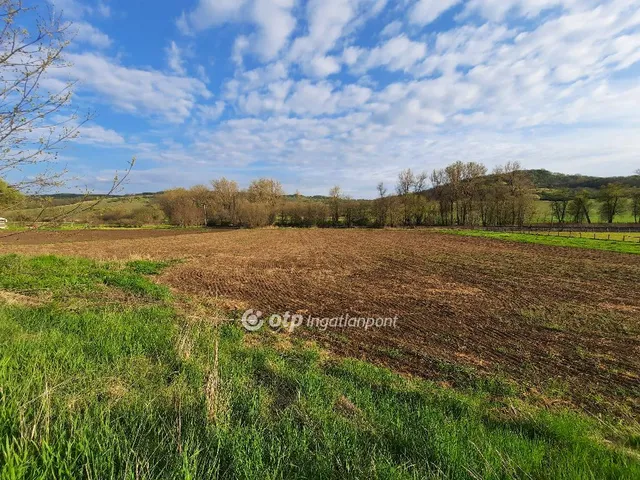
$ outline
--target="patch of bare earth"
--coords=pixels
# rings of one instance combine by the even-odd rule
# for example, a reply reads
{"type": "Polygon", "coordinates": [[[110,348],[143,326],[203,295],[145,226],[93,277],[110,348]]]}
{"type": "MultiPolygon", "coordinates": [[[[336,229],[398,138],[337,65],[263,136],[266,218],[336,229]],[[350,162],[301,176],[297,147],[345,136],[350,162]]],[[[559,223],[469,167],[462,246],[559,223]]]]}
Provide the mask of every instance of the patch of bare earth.
{"type": "Polygon", "coordinates": [[[62,235],[57,243],[0,243],[0,248],[21,253],[79,255],[105,259],[153,258],[185,260],[166,271],[159,279],[181,293],[216,299],[216,304],[241,305],[270,313],[299,312],[319,317],[389,317],[398,316],[397,328],[371,329],[302,329],[297,333],[337,353],[370,360],[410,374],[442,380],[442,362],[467,365],[481,372],[500,372],[524,385],[543,387],[550,384],[566,386],[566,395],[582,406],[595,409],[610,403],[637,414],[640,410],[640,385],[637,381],[640,363],[640,256],[586,250],[517,243],[406,230],[317,230],[266,229],[156,235],[143,230],[133,238],[115,238],[105,231],[103,240],[78,236],[74,241],[62,235]],[[402,353],[391,357],[381,352],[394,350],[402,353]]]}
{"type": "Polygon", "coordinates": [[[0,304],[16,305],[27,306],[36,306],[41,305],[42,301],[37,298],[3,290],[0,290],[0,304]]]}

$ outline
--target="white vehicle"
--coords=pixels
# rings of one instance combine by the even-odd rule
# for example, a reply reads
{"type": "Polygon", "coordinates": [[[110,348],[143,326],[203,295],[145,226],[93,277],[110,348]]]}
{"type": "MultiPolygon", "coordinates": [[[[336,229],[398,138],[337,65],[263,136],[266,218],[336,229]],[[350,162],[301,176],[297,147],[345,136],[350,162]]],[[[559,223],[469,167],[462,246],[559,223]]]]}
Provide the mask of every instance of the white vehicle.
{"type": "Polygon", "coordinates": [[[7,227],[7,223],[8,223],[7,219],[0,217],[0,229],[6,229],[7,227]]]}

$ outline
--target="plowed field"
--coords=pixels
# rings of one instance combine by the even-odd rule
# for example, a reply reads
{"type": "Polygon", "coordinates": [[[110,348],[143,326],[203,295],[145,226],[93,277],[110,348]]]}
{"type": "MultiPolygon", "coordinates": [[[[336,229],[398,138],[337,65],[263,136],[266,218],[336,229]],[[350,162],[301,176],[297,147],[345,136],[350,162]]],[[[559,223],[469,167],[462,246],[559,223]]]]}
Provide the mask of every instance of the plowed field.
{"type": "Polygon", "coordinates": [[[0,253],[80,255],[103,259],[144,257],[185,260],[166,270],[159,280],[184,293],[221,298],[228,304],[280,313],[298,311],[320,317],[353,316],[398,316],[397,329],[302,329],[295,334],[310,337],[339,354],[365,358],[422,377],[458,382],[472,368],[479,373],[499,373],[537,391],[551,391],[588,409],[597,410],[615,404],[618,410],[639,413],[640,409],[640,256],[579,249],[551,247],[406,230],[304,230],[266,229],[201,233],[140,231],[128,236],[116,231],[37,233],[0,238],[0,253]]]}

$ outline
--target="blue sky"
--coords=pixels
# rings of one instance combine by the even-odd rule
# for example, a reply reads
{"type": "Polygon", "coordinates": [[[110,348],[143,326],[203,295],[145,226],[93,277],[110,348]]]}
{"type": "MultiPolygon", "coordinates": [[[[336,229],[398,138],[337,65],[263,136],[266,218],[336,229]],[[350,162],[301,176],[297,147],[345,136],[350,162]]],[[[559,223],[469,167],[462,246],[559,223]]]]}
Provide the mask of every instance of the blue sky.
{"type": "Polygon", "coordinates": [[[113,174],[135,155],[139,161],[125,189],[131,193],[204,183],[224,175],[246,185],[251,179],[264,176],[279,179],[289,193],[324,194],[336,183],[354,197],[374,197],[377,182],[393,185],[400,169],[430,170],[457,160],[483,162],[490,167],[517,159],[526,167],[598,175],[626,175],[640,167],[640,81],[640,2],[627,0],[261,0],[51,0],[57,10],[74,23],[75,38],[66,57],[74,66],[47,81],[79,80],[73,106],[94,111],[96,116],[60,156],[70,172],[95,191],[105,190],[113,174]]]}

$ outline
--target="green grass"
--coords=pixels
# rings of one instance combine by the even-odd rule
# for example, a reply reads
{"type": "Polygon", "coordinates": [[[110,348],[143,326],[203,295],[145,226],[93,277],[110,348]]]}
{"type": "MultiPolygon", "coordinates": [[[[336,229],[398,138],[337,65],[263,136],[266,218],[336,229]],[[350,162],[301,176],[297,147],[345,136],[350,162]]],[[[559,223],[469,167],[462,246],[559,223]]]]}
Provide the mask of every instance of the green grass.
{"type": "Polygon", "coordinates": [[[13,254],[0,257],[0,289],[15,291],[25,294],[48,293],[58,297],[82,293],[95,294],[97,300],[99,290],[108,287],[118,288],[134,295],[151,297],[157,300],[167,298],[169,294],[166,287],[159,285],[140,275],[140,273],[157,273],[165,264],[161,262],[135,261],[125,265],[117,264],[100,264],[88,259],[58,257],[54,256],[24,257],[13,254]]]}
{"type": "Polygon", "coordinates": [[[481,237],[509,241],[547,245],[609,251],[621,253],[640,254],[640,243],[618,240],[610,240],[561,236],[530,233],[507,233],[478,230],[448,229],[437,229],[432,231],[463,236],[481,237]]]}
{"type": "Polygon", "coordinates": [[[443,388],[432,382],[407,378],[357,360],[330,358],[312,345],[296,340],[286,344],[274,333],[245,334],[235,322],[218,323],[207,317],[196,319],[179,316],[169,293],[159,294],[145,274],[157,274],[164,265],[148,263],[107,264],[70,258],[0,256],[0,290],[35,292],[48,300],[36,306],[0,303],[0,479],[73,478],[160,478],[165,479],[250,478],[639,478],[638,436],[625,426],[616,426],[565,410],[549,411],[529,405],[516,395],[488,384],[461,391],[443,388]],[[116,303],[103,302],[103,289],[120,291],[126,300],[116,303]],[[84,299],[93,288],[94,299],[71,308],[65,303],[77,295],[84,299]]]}

